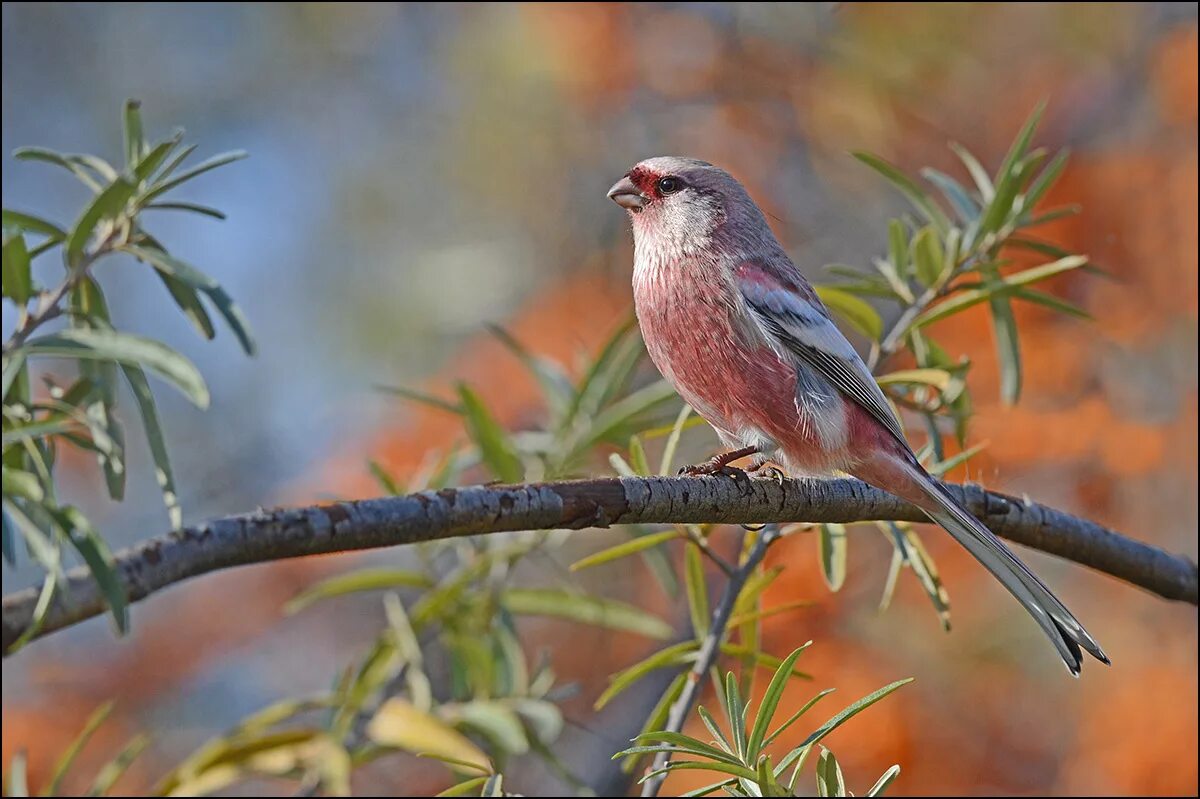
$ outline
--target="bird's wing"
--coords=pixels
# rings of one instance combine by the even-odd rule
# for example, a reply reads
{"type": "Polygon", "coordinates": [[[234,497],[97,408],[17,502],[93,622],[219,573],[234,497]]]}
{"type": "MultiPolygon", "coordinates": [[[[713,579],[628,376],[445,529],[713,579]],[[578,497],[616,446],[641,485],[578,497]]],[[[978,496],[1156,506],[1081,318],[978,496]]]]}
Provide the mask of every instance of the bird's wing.
{"type": "Polygon", "coordinates": [[[849,342],[833,322],[826,308],[809,286],[791,281],[756,262],[750,261],[739,265],[735,271],[735,282],[751,313],[768,339],[780,353],[790,353],[818,372],[842,393],[863,407],[904,445],[908,446],[898,419],[870,371],[849,342]]]}

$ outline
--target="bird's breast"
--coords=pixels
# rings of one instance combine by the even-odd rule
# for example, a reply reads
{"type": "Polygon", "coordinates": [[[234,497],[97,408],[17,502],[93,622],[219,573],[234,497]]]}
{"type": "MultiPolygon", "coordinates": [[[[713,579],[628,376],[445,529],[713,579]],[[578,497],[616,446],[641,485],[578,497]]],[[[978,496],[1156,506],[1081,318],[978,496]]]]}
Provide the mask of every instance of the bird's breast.
{"type": "Polygon", "coordinates": [[[795,394],[797,376],[795,368],[776,353],[761,336],[729,280],[722,276],[717,266],[689,260],[659,269],[640,264],[634,275],[635,306],[648,353],[659,370],[693,408],[729,439],[751,443],[755,437],[778,440],[778,434],[798,428],[795,394]]]}

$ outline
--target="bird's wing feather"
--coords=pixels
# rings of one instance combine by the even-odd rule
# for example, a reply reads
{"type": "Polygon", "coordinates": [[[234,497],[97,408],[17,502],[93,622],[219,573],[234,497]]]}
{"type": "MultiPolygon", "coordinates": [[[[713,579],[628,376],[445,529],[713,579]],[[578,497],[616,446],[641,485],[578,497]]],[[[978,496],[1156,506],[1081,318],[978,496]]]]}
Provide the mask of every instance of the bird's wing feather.
{"type": "Polygon", "coordinates": [[[796,357],[817,371],[842,393],[864,408],[903,444],[907,444],[898,419],[868,368],[832,320],[827,310],[810,288],[778,276],[756,262],[745,262],[735,270],[735,282],[752,315],[777,351],[796,357]]]}

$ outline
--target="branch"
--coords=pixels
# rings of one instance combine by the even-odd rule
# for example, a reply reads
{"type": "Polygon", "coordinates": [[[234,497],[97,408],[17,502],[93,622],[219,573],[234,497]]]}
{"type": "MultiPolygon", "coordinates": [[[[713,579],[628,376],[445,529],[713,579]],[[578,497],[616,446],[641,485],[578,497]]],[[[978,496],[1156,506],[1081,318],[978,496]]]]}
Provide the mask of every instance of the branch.
{"type": "MultiPolygon", "coordinates": [[[[222,518],[153,538],[115,555],[115,570],[132,603],[184,579],[229,567],[308,555],[358,550],[479,534],[536,529],[605,527],[616,524],[819,522],[852,522],[874,520],[928,521],[916,507],[856,480],[732,480],[722,477],[627,477],[509,486],[479,486],[294,509],[275,509],[222,518]]],[[[947,486],[952,494],[1000,536],[1105,572],[1166,598],[1197,604],[1197,567],[1192,561],[1122,536],[1094,523],[1042,505],[988,492],[978,486],[947,486]]],[[[36,634],[42,636],[104,612],[104,597],[85,568],[70,571],[36,634]]],[[[4,654],[31,624],[37,599],[37,589],[26,589],[4,597],[2,642],[4,654]]]]}

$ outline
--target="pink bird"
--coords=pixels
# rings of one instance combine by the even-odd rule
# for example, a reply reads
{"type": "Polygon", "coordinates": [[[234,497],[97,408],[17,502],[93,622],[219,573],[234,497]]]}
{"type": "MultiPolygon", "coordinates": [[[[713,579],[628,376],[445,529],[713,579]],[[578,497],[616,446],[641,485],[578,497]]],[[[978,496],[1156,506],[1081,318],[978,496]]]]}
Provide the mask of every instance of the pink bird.
{"type": "Polygon", "coordinates": [[[775,238],[762,213],[739,182],[723,170],[700,160],[659,156],[637,164],[609,190],[608,197],[627,210],[633,226],[635,250],[633,285],[637,316],[650,357],[686,402],[714,428],[728,451],[689,471],[708,474],[727,473],[730,461],[753,455],[751,471],[771,460],[795,474],[823,476],[844,472],[915,504],[956,539],[1018,599],[1050,639],[1073,675],[1079,675],[1082,649],[1108,665],[1109,661],[1099,645],[1051,591],[984,525],[961,506],[918,464],[893,410],[866,365],[834,323],[827,309],[775,238]]]}

